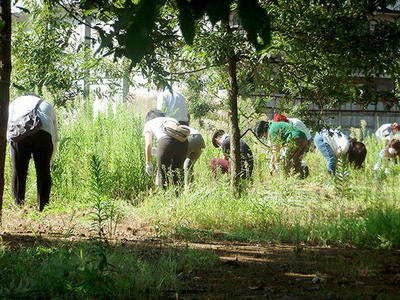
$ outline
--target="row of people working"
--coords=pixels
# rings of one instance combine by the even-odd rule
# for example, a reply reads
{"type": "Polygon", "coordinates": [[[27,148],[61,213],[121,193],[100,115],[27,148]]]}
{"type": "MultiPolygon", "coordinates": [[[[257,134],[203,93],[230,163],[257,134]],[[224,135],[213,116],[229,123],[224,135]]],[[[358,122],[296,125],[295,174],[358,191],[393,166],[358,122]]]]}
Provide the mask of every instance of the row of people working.
{"type": "MultiPolygon", "coordinates": [[[[258,138],[265,137],[268,141],[268,146],[271,157],[270,168],[272,175],[283,163],[286,175],[292,172],[302,178],[307,176],[304,171],[308,169],[302,157],[308,151],[312,140],[327,162],[327,170],[329,174],[335,175],[337,162],[341,156],[356,168],[360,168],[366,158],[367,150],[364,144],[338,130],[326,129],[316,133],[313,139],[308,129],[301,120],[294,118],[288,118],[283,115],[275,115],[274,121],[258,121],[253,129],[258,138]]],[[[172,171],[175,183],[179,177],[184,175],[186,185],[192,181],[194,164],[201,154],[205,144],[200,132],[190,127],[190,135],[187,142],[179,142],[168,136],[162,129],[162,124],[166,119],[161,111],[150,111],[147,116],[144,131],[146,139],[146,171],[149,175],[153,175],[153,168],[151,164],[152,136],[156,138],[158,145],[156,153],[159,185],[165,187],[167,172],[172,171]]],[[[221,148],[224,158],[211,158],[211,168],[215,176],[219,173],[228,173],[231,165],[230,158],[230,136],[220,129],[212,133],[212,143],[214,147],[221,148]]],[[[241,165],[240,178],[247,178],[251,176],[254,168],[254,160],[252,151],[246,142],[241,138],[240,143],[241,165]]],[[[394,161],[400,152],[400,141],[392,139],[380,153],[377,164],[375,166],[375,171],[378,177],[381,164],[394,161]]],[[[376,136],[386,139],[396,134],[397,124],[384,125],[376,132],[376,136]]]]}
{"type": "MultiPolygon", "coordinates": [[[[51,186],[50,163],[55,154],[59,140],[55,112],[51,104],[45,101],[36,95],[26,95],[18,98],[9,105],[9,124],[7,134],[7,138],[10,143],[10,149],[12,164],[12,194],[16,204],[24,204],[27,172],[30,158],[34,158],[37,178],[38,209],[42,210],[49,201],[49,197],[51,186]],[[35,110],[41,121],[39,130],[35,133],[18,141],[11,138],[12,123],[35,110]]],[[[166,119],[161,111],[150,111],[147,116],[144,129],[146,161],[146,172],[150,175],[154,174],[151,162],[153,136],[156,140],[158,145],[156,152],[159,185],[166,186],[167,174],[169,170],[175,171],[173,177],[174,182],[178,181],[185,169],[185,184],[189,185],[193,178],[193,166],[200,156],[205,146],[205,142],[200,132],[193,128],[189,127],[190,135],[186,141],[181,142],[167,135],[162,128],[162,121],[166,119]]],[[[257,122],[254,130],[258,137],[268,137],[272,156],[271,165],[272,172],[276,170],[280,159],[284,158],[285,170],[288,174],[292,170],[304,177],[301,160],[303,155],[308,149],[311,142],[311,135],[304,123],[297,119],[276,115],[273,122],[261,121],[257,122]]],[[[327,160],[329,173],[334,174],[338,156],[343,155],[357,167],[361,167],[366,155],[366,149],[364,144],[348,137],[339,131],[323,130],[315,135],[314,144],[327,160]]],[[[381,171],[388,172],[390,163],[397,163],[397,159],[400,153],[400,140],[394,138],[400,129],[397,123],[382,125],[376,132],[376,137],[387,141],[386,146],[380,151],[377,163],[374,168],[378,178],[381,171]]],[[[224,157],[211,159],[211,167],[216,177],[219,172],[228,173],[230,166],[230,137],[222,130],[216,130],[211,137],[213,145],[222,149],[224,157]]],[[[249,146],[241,139],[240,146],[242,169],[240,175],[243,179],[251,176],[254,164],[253,154],[249,146]]]]}

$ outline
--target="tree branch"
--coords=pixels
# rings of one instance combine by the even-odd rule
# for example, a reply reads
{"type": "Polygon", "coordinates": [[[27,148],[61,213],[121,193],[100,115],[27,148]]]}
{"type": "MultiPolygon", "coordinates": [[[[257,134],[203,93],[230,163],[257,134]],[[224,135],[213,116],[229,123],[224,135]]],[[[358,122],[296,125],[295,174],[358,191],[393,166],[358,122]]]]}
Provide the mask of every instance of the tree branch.
{"type": "Polygon", "coordinates": [[[75,13],[71,10],[67,8],[65,4],[62,3],[62,1],[57,1],[57,4],[62,7],[65,11],[69,13],[71,17],[77,21],[78,21],[79,24],[83,24],[83,25],[87,26],[92,29],[98,31],[98,29],[93,26],[90,24],[89,24],[83,20],[75,16],[75,13]]]}

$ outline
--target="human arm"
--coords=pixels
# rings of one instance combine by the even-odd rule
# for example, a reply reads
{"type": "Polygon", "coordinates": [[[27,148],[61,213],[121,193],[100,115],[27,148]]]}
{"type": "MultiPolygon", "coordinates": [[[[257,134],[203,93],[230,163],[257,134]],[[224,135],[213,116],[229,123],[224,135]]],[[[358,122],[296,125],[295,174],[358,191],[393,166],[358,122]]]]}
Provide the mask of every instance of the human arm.
{"type": "Polygon", "coordinates": [[[152,132],[146,132],[144,133],[145,141],[145,161],[146,163],[150,163],[151,162],[152,146],[152,132]]]}
{"type": "Polygon", "coordinates": [[[153,167],[151,163],[152,145],[152,132],[146,132],[144,133],[145,139],[145,154],[146,168],[145,170],[148,175],[151,176],[153,175],[153,167]]]}
{"type": "Polygon", "coordinates": [[[375,177],[377,180],[378,178],[379,170],[381,166],[382,160],[385,154],[386,149],[384,149],[379,152],[378,160],[374,167],[375,177]]]}
{"type": "Polygon", "coordinates": [[[52,128],[51,132],[53,145],[53,149],[51,158],[51,162],[53,161],[56,153],[58,149],[59,140],[57,120],[56,119],[56,115],[53,107],[51,107],[50,115],[52,122],[52,128]]]}

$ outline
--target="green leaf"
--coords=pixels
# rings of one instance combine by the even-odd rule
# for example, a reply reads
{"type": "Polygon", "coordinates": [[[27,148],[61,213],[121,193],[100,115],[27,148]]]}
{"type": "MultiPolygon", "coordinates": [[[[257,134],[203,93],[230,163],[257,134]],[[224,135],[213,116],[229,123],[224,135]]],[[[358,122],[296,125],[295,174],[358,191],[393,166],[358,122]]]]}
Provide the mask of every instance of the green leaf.
{"type": "Polygon", "coordinates": [[[0,20],[0,32],[1,32],[5,25],[5,21],[0,20]]]}
{"type": "Polygon", "coordinates": [[[179,11],[178,20],[179,18],[180,27],[184,38],[186,42],[190,45],[192,45],[194,39],[195,29],[195,19],[192,12],[191,6],[190,6],[188,1],[186,0],[177,0],[177,3],[179,11]]]}
{"type": "Polygon", "coordinates": [[[242,22],[244,28],[247,32],[249,40],[257,50],[261,50],[265,48],[269,43],[271,39],[270,18],[266,11],[259,5],[257,0],[238,0],[238,6],[239,16],[242,22]]]}
{"type": "Polygon", "coordinates": [[[158,7],[160,0],[142,0],[139,5],[137,12],[133,19],[133,20],[127,31],[125,39],[126,46],[127,52],[127,57],[131,58],[133,63],[139,62],[149,51],[153,45],[150,35],[154,28],[155,19],[159,11],[158,7]]]}
{"type": "Polygon", "coordinates": [[[205,10],[210,19],[211,23],[214,24],[218,22],[223,20],[225,21],[229,19],[230,10],[230,6],[232,2],[232,0],[209,0],[207,2],[205,10]]]}

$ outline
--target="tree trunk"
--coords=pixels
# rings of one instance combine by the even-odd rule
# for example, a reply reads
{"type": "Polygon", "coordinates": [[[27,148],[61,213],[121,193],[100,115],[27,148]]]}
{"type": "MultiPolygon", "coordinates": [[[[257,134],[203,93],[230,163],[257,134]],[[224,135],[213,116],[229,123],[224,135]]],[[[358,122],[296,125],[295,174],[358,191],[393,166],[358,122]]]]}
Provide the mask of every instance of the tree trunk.
{"type": "MultiPolygon", "coordinates": [[[[228,64],[228,92],[229,112],[229,116],[231,144],[230,146],[231,150],[231,158],[232,162],[231,175],[231,185],[235,192],[240,192],[239,185],[241,166],[240,143],[240,131],[238,121],[238,112],[237,103],[238,95],[237,72],[237,63],[238,59],[233,45],[228,50],[227,60],[228,64]]],[[[225,36],[227,41],[232,40],[232,32],[230,27],[229,22],[226,21],[223,23],[226,35],[225,36]]]]}
{"type": "Polygon", "coordinates": [[[241,169],[240,141],[240,131],[238,121],[238,115],[237,102],[238,96],[237,73],[237,60],[236,56],[233,51],[228,58],[228,81],[229,85],[228,92],[229,110],[229,114],[231,143],[232,175],[231,182],[231,186],[237,191],[239,191],[239,176],[241,169]]]}
{"type": "Polygon", "coordinates": [[[0,225],[1,227],[4,184],[4,172],[6,148],[6,136],[8,117],[9,94],[11,67],[11,0],[0,0],[0,225]]]}

